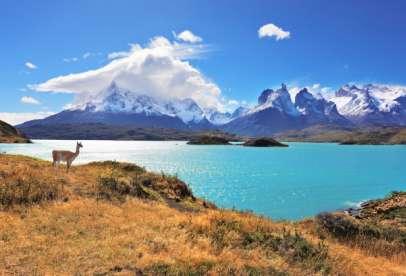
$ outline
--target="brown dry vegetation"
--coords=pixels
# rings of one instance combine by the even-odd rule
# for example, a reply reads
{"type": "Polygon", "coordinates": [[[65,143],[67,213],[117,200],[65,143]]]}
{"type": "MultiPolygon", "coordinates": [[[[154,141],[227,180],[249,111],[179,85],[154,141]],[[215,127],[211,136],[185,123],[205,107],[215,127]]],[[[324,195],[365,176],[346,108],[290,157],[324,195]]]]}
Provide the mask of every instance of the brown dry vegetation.
{"type": "Polygon", "coordinates": [[[84,274],[107,275],[117,274],[176,275],[321,275],[325,274],[346,275],[406,275],[404,251],[387,254],[379,254],[357,244],[357,239],[350,243],[351,237],[341,240],[316,218],[296,223],[277,222],[249,213],[218,209],[213,204],[194,197],[187,185],[176,177],[147,172],[142,168],[132,164],[112,162],[101,162],[73,167],[69,174],[62,170],[55,171],[49,162],[21,156],[0,155],[0,274],[84,274]]]}

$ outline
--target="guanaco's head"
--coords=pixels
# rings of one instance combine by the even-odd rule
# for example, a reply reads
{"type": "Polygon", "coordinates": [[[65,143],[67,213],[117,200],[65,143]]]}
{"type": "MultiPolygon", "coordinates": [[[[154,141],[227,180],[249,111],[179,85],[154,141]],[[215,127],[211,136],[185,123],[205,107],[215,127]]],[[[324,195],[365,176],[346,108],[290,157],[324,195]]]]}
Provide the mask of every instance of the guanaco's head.
{"type": "Polygon", "coordinates": [[[84,147],[83,146],[81,142],[77,142],[77,146],[80,148],[84,147]]]}

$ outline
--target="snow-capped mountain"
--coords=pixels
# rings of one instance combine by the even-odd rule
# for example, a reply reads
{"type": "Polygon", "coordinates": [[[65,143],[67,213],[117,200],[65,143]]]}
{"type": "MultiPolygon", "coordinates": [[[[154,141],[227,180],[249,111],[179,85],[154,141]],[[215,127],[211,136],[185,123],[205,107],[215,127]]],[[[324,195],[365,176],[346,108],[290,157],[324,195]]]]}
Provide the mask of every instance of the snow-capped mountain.
{"type": "Polygon", "coordinates": [[[352,85],[343,85],[333,96],[325,97],[319,94],[314,94],[305,88],[297,93],[293,103],[286,86],[284,85],[278,90],[267,89],[262,92],[258,99],[258,105],[251,109],[243,115],[228,123],[224,127],[225,130],[241,134],[256,135],[268,135],[287,130],[300,129],[315,125],[361,126],[373,125],[406,126],[406,88],[399,86],[389,86],[370,84],[359,87],[352,85]]]}
{"type": "Polygon", "coordinates": [[[314,95],[309,92],[307,88],[303,88],[295,97],[295,106],[300,113],[305,117],[306,123],[307,125],[316,124],[322,124],[320,123],[329,124],[347,125],[351,123],[343,116],[338,112],[336,105],[334,102],[326,100],[320,95],[314,95]]]}
{"type": "Polygon", "coordinates": [[[267,89],[262,92],[258,99],[258,105],[251,109],[243,115],[235,119],[224,126],[225,131],[246,135],[254,135],[258,136],[263,135],[268,135],[290,129],[297,129],[302,127],[305,122],[304,117],[297,109],[292,101],[286,85],[282,84],[282,87],[276,90],[267,89]]]}
{"type": "Polygon", "coordinates": [[[216,125],[223,124],[231,119],[232,114],[226,113],[222,113],[213,110],[209,113],[205,112],[193,99],[166,99],[168,100],[157,99],[145,94],[127,90],[120,87],[113,81],[110,86],[96,94],[93,98],[80,104],[75,105],[69,109],[39,121],[32,121],[24,123],[23,127],[38,123],[45,124],[60,124],[67,123],[71,124],[92,123],[101,123],[119,125],[129,125],[139,127],[154,127],[184,129],[198,130],[211,129],[216,125]]]}
{"type": "Polygon", "coordinates": [[[406,97],[406,89],[403,87],[368,84],[363,86],[358,87],[354,85],[344,85],[329,100],[333,101],[337,106],[339,113],[355,123],[360,124],[398,125],[406,125],[406,107],[404,100],[406,97]]]}
{"type": "Polygon", "coordinates": [[[338,89],[335,94],[327,97],[320,94],[315,94],[305,88],[299,91],[292,100],[287,87],[283,83],[280,89],[265,89],[258,98],[258,104],[251,108],[239,107],[233,112],[222,112],[216,109],[201,108],[193,99],[156,99],[144,93],[137,93],[119,87],[113,82],[110,86],[96,94],[93,98],[70,109],[41,120],[29,121],[19,126],[23,129],[35,125],[98,123],[114,125],[125,125],[150,128],[169,128],[187,130],[194,130],[221,129],[229,132],[246,135],[269,135],[288,130],[301,129],[314,125],[358,126],[371,125],[385,125],[406,126],[406,88],[398,86],[388,86],[368,84],[363,86],[345,85],[338,89]]]}
{"type": "Polygon", "coordinates": [[[302,89],[295,97],[295,103],[293,103],[286,85],[282,84],[282,87],[276,90],[267,89],[262,92],[258,99],[258,105],[243,114],[224,126],[225,130],[241,134],[250,135],[269,135],[278,132],[282,132],[286,130],[297,129],[303,128],[315,124],[337,124],[342,125],[349,124],[349,121],[339,114],[334,103],[326,100],[320,96],[316,97],[306,89],[302,89]]]}
{"type": "Polygon", "coordinates": [[[282,84],[281,88],[276,90],[268,89],[264,90],[261,94],[258,99],[258,105],[249,111],[248,110],[248,114],[252,114],[270,108],[274,108],[287,115],[296,117],[300,115],[298,111],[291,100],[290,95],[285,84],[282,84]]]}
{"type": "Polygon", "coordinates": [[[118,87],[114,81],[109,87],[101,91],[94,97],[95,99],[71,109],[74,110],[86,110],[92,112],[126,113],[129,114],[142,114],[148,116],[165,116],[176,117],[180,119],[185,123],[193,122],[194,123],[198,123],[204,119],[205,115],[202,109],[198,106],[196,102],[191,99],[177,99],[166,101],[158,100],[145,94],[132,92],[118,87]]]}
{"type": "Polygon", "coordinates": [[[240,106],[231,113],[229,112],[221,112],[215,109],[209,109],[205,110],[205,115],[210,122],[215,125],[223,125],[230,122],[235,119],[239,117],[244,116],[250,109],[246,107],[240,106]]]}

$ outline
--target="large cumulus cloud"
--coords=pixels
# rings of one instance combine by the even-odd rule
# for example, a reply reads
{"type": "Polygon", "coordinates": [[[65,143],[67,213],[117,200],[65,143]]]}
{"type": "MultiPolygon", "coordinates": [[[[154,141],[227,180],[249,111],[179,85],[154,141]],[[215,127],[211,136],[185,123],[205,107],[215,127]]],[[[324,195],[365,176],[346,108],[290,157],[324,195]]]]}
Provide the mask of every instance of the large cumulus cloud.
{"type": "Polygon", "coordinates": [[[193,98],[202,108],[216,108],[220,110],[224,108],[219,87],[213,82],[208,79],[197,69],[190,64],[189,60],[201,57],[207,49],[207,45],[173,42],[163,37],[155,37],[144,47],[138,44],[131,45],[131,49],[127,52],[118,52],[109,54],[110,62],[106,65],[98,69],[56,77],[32,86],[36,90],[42,92],[75,93],[77,95],[75,104],[82,104],[90,99],[94,99],[98,92],[106,88],[114,80],[118,86],[138,94],[146,94],[156,98],[166,100],[172,98],[182,99],[187,98],[193,98]]]}

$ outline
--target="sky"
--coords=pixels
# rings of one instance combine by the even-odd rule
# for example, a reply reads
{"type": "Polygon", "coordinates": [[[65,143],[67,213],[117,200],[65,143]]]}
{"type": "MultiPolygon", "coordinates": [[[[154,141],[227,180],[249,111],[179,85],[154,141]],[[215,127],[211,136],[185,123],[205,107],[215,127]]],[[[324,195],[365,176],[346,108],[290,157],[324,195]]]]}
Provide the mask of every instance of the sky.
{"type": "Polygon", "coordinates": [[[0,118],[14,124],[30,119],[43,117],[91,98],[113,80],[128,89],[163,97],[191,97],[201,105],[223,109],[233,108],[239,104],[254,103],[263,89],[277,87],[282,83],[287,83],[289,87],[320,87],[333,90],[346,83],[372,83],[406,85],[406,2],[402,0],[391,1],[369,0],[350,1],[302,0],[201,1],[179,0],[165,1],[147,0],[86,0],[82,1],[60,0],[1,0],[0,5],[0,118]]]}

